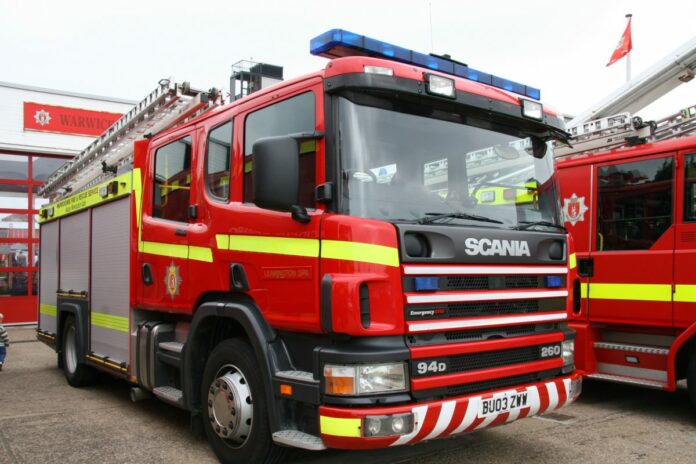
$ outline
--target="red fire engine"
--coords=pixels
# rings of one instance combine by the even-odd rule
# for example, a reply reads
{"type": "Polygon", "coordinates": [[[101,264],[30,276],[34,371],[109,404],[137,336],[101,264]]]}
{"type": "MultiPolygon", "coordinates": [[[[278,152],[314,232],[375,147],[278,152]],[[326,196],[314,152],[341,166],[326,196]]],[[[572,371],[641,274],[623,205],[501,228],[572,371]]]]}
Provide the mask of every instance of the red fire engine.
{"type": "Polygon", "coordinates": [[[696,274],[690,269],[690,259],[696,251],[696,136],[696,110],[693,106],[655,122],[647,122],[632,114],[693,78],[696,67],[696,38],[692,38],[636,77],[570,121],[571,145],[555,150],[566,227],[573,237],[577,252],[579,279],[574,288],[576,296],[570,326],[577,331],[576,364],[581,372],[592,378],[674,391],[679,380],[686,378],[692,402],[696,405],[696,315],[694,311],[696,274]]]}
{"type": "Polygon", "coordinates": [[[567,226],[573,237],[577,251],[579,280],[574,291],[583,298],[576,300],[570,326],[577,331],[576,363],[579,369],[590,377],[674,391],[678,380],[687,378],[691,398],[696,406],[696,316],[694,312],[696,275],[691,267],[696,241],[696,137],[686,137],[562,159],[557,164],[567,226]]]}
{"type": "Polygon", "coordinates": [[[573,332],[567,329],[570,290],[575,274],[574,256],[560,218],[550,141],[565,136],[558,115],[540,104],[539,90],[475,70],[448,57],[425,55],[338,29],[311,40],[312,52],[332,59],[323,70],[261,90],[223,106],[209,104],[215,95],[166,82],[76,158],[54,174],[43,188],[55,201],[41,210],[40,339],[54,348],[70,385],[89,384],[96,368],[132,382],[134,401],[148,393],[191,412],[193,431],[204,432],[221,462],[276,462],[286,447],[362,449],[404,445],[502,424],[558,408],[577,398],[582,380],[573,371],[573,332]]]}

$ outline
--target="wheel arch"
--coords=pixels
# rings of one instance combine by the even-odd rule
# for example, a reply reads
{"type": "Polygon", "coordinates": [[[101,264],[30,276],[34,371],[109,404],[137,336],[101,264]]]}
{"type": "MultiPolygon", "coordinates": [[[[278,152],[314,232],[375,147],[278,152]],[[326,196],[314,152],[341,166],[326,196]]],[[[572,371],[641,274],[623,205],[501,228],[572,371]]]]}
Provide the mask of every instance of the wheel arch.
{"type": "Polygon", "coordinates": [[[272,431],[280,430],[280,417],[279,406],[273,391],[272,380],[274,372],[291,368],[291,363],[284,345],[273,328],[266,321],[257,305],[246,295],[233,296],[229,295],[221,299],[216,294],[216,298],[205,298],[195,312],[183,354],[182,381],[185,407],[195,416],[201,412],[200,391],[206,362],[210,353],[221,341],[231,338],[242,338],[249,343],[260,365],[269,414],[269,419],[272,431]]]}
{"type": "Polygon", "coordinates": [[[78,361],[83,362],[89,350],[88,340],[89,328],[89,319],[86,308],[79,304],[74,302],[60,302],[57,309],[56,348],[56,353],[61,353],[63,345],[63,337],[64,327],[67,320],[71,316],[75,319],[75,323],[77,331],[77,339],[78,361]]]}
{"type": "Polygon", "coordinates": [[[696,353],[696,322],[690,326],[677,337],[670,349],[668,360],[668,390],[675,390],[677,380],[686,377],[686,367],[688,363],[689,357],[692,353],[696,353]]]}

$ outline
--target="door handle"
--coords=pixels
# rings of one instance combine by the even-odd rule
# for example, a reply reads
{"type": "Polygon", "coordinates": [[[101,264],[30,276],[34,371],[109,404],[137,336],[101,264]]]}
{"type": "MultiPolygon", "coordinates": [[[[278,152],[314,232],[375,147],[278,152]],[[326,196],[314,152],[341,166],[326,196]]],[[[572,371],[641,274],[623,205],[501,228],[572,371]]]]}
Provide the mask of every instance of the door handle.
{"type": "Polygon", "coordinates": [[[175,235],[178,236],[186,236],[187,234],[187,230],[182,228],[176,228],[175,231],[175,235]]]}

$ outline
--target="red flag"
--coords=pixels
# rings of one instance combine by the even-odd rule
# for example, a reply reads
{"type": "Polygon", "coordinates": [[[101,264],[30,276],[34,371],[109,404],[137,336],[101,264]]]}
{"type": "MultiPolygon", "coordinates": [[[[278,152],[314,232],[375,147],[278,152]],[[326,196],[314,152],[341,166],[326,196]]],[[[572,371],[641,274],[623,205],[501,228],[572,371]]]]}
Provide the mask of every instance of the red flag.
{"type": "Polygon", "coordinates": [[[606,67],[614,63],[628,54],[632,50],[631,27],[631,17],[629,17],[627,26],[610,59],[606,67]]]}

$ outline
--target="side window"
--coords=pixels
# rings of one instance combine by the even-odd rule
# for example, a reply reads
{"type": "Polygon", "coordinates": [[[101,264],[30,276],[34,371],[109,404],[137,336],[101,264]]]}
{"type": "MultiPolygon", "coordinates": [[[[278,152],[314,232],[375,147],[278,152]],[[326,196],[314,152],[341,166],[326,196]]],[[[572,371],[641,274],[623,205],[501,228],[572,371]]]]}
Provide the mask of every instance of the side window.
{"type": "MultiPolygon", "coordinates": [[[[259,139],[266,137],[283,135],[304,132],[313,132],[316,126],[315,117],[315,100],[314,93],[308,92],[266,107],[248,115],[245,122],[244,149],[245,158],[244,163],[244,202],[253,202],[252,160],[251,156],[253,144],[259,139]]],[[[306,141],[300,144],[300,205],[307,207],[314,207],[316,141],[306,141]]]]}
{"type": "Polygon", "coordinates": [[[191,135],[170,143],[158,149],[155,156],[155,174],[153,198],[154,198],[153,215],[155,217],[182,222],[188,222],[187,212],[189,203],[190,191],[191,148],[192,142],[191,135]]]}
{"type": "Polygon", "coordinates": [[[649,249],[672,223],[672,201],[674,157],[668,157],[600,167],[598,171],[598,227],[597,246],[598,251],[649,249]]]}
{"type": "Polygon", "coordinates": [[[685,171],[684,175],[685,179],[684,204],[684,222],[692,222],[696,221],[696,154],[692,154],[685,156],[685,171]]]}
{"type": "Polygon", "coordinates": [[[205,172],[205,181],[209,192],[214,198],[224,201],[228,201],[230,197],[230,165],[231,153],[232,133],[233,123],[230,121],[210,131],[208,138],[207,149],[205,172]]]}

